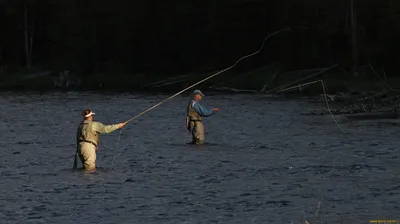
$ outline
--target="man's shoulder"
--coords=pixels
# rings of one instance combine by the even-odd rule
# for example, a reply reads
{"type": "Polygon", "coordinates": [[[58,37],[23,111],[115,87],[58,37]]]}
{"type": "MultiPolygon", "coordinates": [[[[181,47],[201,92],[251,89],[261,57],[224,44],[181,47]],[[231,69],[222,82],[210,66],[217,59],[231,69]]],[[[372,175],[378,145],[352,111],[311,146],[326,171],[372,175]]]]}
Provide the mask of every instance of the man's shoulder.
{"type": "Polygon", "coordinates": [[[93,128],[95,129],[98,128],[102,127],[104,125],[100,122],[94,121],[90,121],[88,124],[93,128]]]}
{"type": "Polygon", "coordinates": [[[103,125],[101,122],[95,121],[91,121],[92,125],[103,125]]]}
{"type": "Polygon", "coordinates": [[[188,103],[190,103],[192,107],[198,102],[197,100],[193,99],[188,103]]]}
{"type": "Polygon", "coordinates": [[[88,124],[92,121],[84,120],[80,122],[78,126],[82,126],[83,125],[88,124]]]}
{"type": "Polygon", "coordinates": [[[82,124],[92,124],[97,123],[99,122],[93,121],[85,120],[80,123],[82,124]]]}

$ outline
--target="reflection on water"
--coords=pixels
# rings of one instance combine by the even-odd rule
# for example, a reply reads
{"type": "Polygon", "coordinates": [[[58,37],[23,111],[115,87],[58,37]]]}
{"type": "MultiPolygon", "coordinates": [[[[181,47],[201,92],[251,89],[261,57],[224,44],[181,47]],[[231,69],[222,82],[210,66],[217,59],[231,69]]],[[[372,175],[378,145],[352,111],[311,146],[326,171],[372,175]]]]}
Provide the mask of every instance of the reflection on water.
{"type": "Polygon", "coordinates": [[[0,172],[0,223],[214,223],[304,223],[305,219],[330,223],[366,223],[374,219],[398,219],[398,203],[400,190],[398,152],[397,124],[379,121],[349,122],[339,118],[340,125],[348,132],[342,134],[329,116],[298,116],[313,105],[293,100],[282,101],[248,95],[222,95],[206,96],[204,105],[221,107],[221,111],[216,115],[205,119],[206,137],[207,144],[199,146],[186,144],[191,139],[184,126],[185,110],[188,96],[179,96],[128,124],[122,131],[102,136],[98,154],[98,169],[93,173],[72,170],[75,148],[75,129],[80,120],[80,111],[88,107],[97,112],[96,119],[105,122],[120,122],[130,118],[167,97],[163,95],[104,94],[75,92],[36,94],[15,94],[2,92],[0,98],[0,127],[1,131],[0,172]],[[321,205],[316,218],[317,205],[320,201],[321,205]]]}

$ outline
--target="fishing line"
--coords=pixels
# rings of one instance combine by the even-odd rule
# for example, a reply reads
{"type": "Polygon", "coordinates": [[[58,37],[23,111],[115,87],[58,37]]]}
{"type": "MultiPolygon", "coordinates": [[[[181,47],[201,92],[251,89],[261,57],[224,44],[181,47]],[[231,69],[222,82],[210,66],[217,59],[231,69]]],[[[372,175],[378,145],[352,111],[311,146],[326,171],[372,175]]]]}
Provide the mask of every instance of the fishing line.
{"type": "MultiPolygon", "coordinates": [[[[265,37],[260,48],[260,49],[255,52],[242,57],[236,61],[233,65],[222,70],[203,79],[203,80],[199,81],[184,89],[171,96],[164,100],[147,109],[144,111],[124,122],[126,124],[136,119],[146,113],[154,109],[167,101],[196,86],[210,79],[227,71],[233,68],[241,61],[245,59],[253,56],[259,53],[264,47],[266,41],[272,36],[284,31],[288,31],[292,28],[288,27],[274,32],[265,37]]],[[[119,141],[122,130],[121,130],[119,134],[119,136],[118,141],[119,141]]],[[[113,160],[113,162],[115,158],[114,156],[113,160]]],[[[302,28],[306,28],[308,27],[304,27],[302,28]]]]}
{"type": "MultiPolygon", "coordinates": [[[[116,149],[118,150],[120,138],[121,137],[122,129],[120,129],[119,132],[117,141],[116,145],[116,149]]],[[[111,165],[113,166],[115,158],[122,154],[122,152],[120,152],[117,156],[113,156],[112,163],[111,165]]]]}
{"type": "MultiPolygon", "coordinates": [[[[116,148],[117,149],[119,148],[119,144],[122,130],[121,128],[119,131],[119,134],[117,135],[116,148]]],[[[108,123],[111,124],[111,123],[107,116],[99,110],[98,111],[103,115],[101,116],[105,117],[108,123]]],[[[112,161],[112,165],[113,165],[115,157],[114,155],[113,157],[112,161]]]]}
{"type": "MultiPolygon", "coordinates": [[[[99,110],[98,111],[103,115],[101,116],[105,117],[108,123],[108,124],[112,124],[111,123],[107,116],[99,110]]],[[[120,140],[119,134],[117,137],[116,150],[118,148],[119,138],[120,140]]]]}
{"type": "Polygon", "coordinates": [[[106,118],[107,121],[110,125],[111,123],[107,116],[103,113],[102,112],[101,110],[95,110],[99,112],[100,112],[101,115],[105,118],[106,118]]]}
{"type": "Polygon", "coordinates": [[[324,80],[317,80],[315,81],[310,82],[302,84],[301,84],[294,86],[278,91],[278,93],[281,92],[287,91],[292,89],[296,89],[299,88],[299,89],[303,86],[305,86],[320,82],[321,83],[324,96],[325,101],[328,111],[330,114],[333,120],[337,126],[343,133],[345,132],[341,127],[335,118],[331,110],[327,97],[326,89],[325,84],[323,81],[324,80]]]}
{"type": "Polygon", "coordinates": [[[231,69],[236,66],[239,62],[247,58],[255,55],[259,53],[263,48],[266,40],[270,38],[270,37],[283,31],[287,31],[291,29],[290,28],[286,28],[275,32],[267,36],[262,43],[262,44],[259,50],[255,52],[248,55],[244,56],[236,61],[233,65],[222,70],[216,73],[211,75],[204,79],[180,91],[164,100],[151,107],[135,116],[123,123],[125,123],[126,124],[146,113],[157,107],[167,101],[177,96],[191,88],[212,78],[231,69]]]}

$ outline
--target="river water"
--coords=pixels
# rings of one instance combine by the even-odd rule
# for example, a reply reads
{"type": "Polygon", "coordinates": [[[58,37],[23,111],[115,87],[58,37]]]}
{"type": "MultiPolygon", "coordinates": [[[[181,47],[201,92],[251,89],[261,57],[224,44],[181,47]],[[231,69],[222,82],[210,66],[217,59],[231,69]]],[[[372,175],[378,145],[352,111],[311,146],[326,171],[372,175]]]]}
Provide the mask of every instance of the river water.
{"type": "Polygon", "coordinates": [[[330,116],[301,116],[300,113],[323,106],[309,103],[305,100],[287,100],[255,95],[208,94],[202,103],[207,106],[217,106],[221,108],[218,114],[205,119],[206,144],[201,146],[188,145],[190,136],[184,127],[185,108],[190,96],[185,94],[170,100],[124,127],[122,131],[118,131],[102,136],[97,161],[98,170],[94,173],[72,170],[76,128],[80,120],[81,109],[90,108],[97,112],[95,119],[105,123],[115,123],[124,121],[168,97],[163,95],[122,94],[85,92],[23,93],[1,92],[0,97],[1,140],[0,163],[0,223],[166,223],[170,224],[213,223],[304,223],[306,219],[311,223],[367,223],[371,220],[398,220],[400,216],[399,202],[400,198],[398,124],[393,121],[362,121],[352,122],[338,117],[338,121],[345,133],[337,127],[330,116]]]}

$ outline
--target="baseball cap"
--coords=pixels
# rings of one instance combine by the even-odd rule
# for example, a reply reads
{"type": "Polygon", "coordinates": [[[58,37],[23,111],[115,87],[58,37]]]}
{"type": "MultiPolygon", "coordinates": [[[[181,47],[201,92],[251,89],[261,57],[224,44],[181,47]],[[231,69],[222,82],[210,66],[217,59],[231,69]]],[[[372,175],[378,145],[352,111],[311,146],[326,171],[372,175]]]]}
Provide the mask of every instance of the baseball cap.
{"type": "Polygon", "coordinates": [[[199,90],[197,89],[193,91],[192,95],[197,95],[198,94],[202,96],[206,96],[199,90]]]}

